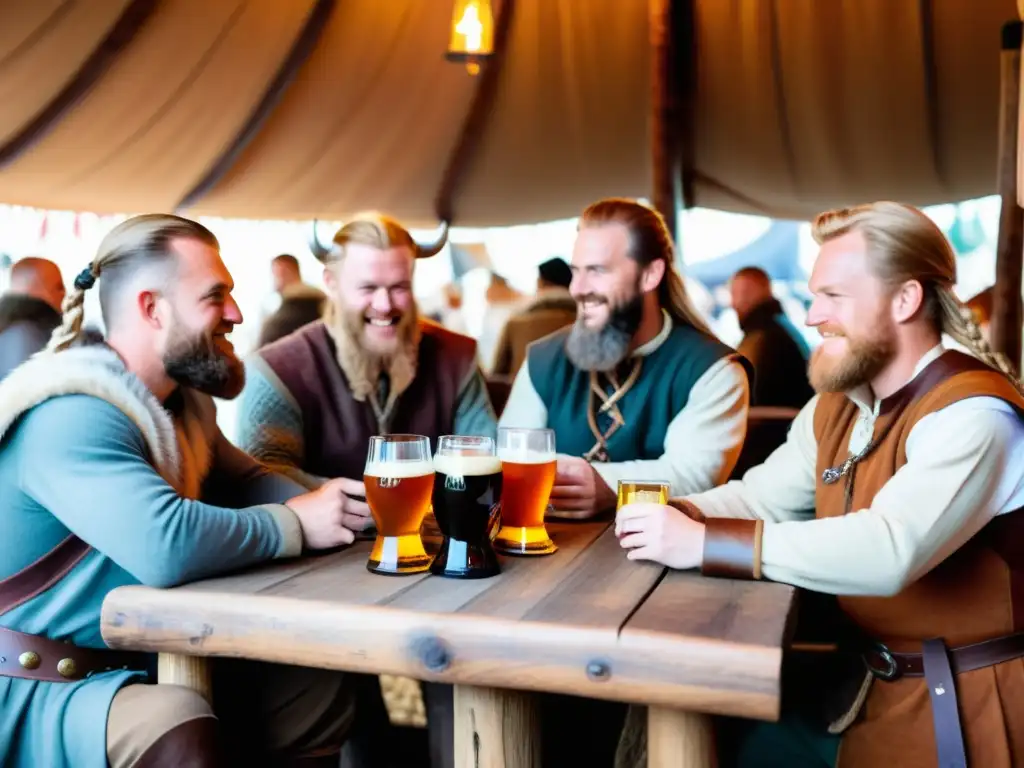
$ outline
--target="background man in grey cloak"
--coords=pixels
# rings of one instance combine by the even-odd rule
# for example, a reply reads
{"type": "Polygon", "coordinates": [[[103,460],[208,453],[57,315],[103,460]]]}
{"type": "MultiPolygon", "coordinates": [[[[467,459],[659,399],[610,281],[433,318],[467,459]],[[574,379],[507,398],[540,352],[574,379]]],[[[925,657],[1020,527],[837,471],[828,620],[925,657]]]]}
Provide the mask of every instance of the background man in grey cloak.
{"type": "Polygon", "coordinates": [[[9,289],[0,298],[0,380],[31,356],[45,347],[53,330],[61,323],[61,307],[65,294],[65,287],[59,267],[51,261],[37,257],[26,257],[15,263],[11,270],[9,289]]]}

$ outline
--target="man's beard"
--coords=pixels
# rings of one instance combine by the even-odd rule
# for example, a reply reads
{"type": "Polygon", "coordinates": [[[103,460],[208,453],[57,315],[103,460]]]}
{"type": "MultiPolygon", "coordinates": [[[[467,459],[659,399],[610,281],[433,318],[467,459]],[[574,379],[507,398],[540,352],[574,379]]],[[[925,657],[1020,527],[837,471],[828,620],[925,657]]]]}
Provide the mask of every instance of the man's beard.
{"type": "Polygon", "coordinates": [[[845,392],[868,383],[882,372],[895,355],[896,351],[891,327],[887,328],[884,320],[875,324],[870,334],[858,337],[846,336],[847,350],[841,357],[826,355],[820,347],[812,354],[808,369],[810,383],[816,392],[845,392]]]}
{"type": "MultiPolygon", "coordinates": [[[[630,346],[642,320],[643,308],[643,296],[638,285],[632,296],[617,306],[611,306],[608,319],[603,326],[597,329],[589,329],[584,324],[582,313],[571,328],[566,344],[566,353],[573,365],[582,370],[604,372],[614,370],[628,355],[630,346]]],[[[578,298],[578,304],[595,296],[589,295],[578,298]]],[[[601,299],[610,304],[605,297],[596,297],[601,299]]]]}
{"type": "Polygon", "coordinates": [[[245,386],[245,366],[234,353],[219,349],[211,332],[201,331],[191,333],[181,322],[177,322],[170,336],[163,360],[167,375],[180,385],[194,389],[214,397],[230,400],[238,396],[245,386]]]}
{"type": "Polygon", "coordinates": [[[349,382],[354,398],[358,401],[364,401],[369,394],[376,396],[378,383],[382,372],[389,375],[389,399],[400,394],[409,386],[416,374],[420,333],[418,312],[415,305],[402,314],[397,324],[395,337],[393,343],[384,347],[376,347],[366,339],[367,316],[363,311],[344,310],[333,303],[329,308],[325,321],[335,342],[338,362],[349,382]]]}

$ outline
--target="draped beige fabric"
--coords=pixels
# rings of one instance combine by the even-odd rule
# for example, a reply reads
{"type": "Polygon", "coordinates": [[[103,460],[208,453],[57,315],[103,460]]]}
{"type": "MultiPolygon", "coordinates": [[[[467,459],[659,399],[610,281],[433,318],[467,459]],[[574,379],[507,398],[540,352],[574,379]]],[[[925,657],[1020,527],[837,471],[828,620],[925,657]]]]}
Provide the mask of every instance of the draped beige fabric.
{"type": "MultiPolygon", "coordinates": [[[[1001,24],[1018,15],[1016,0],[695,0],[697,89],[693,137],[696,205],[792,217],[808,217],[825,207],[887,197],[925,205],[995,193],[1001,24]]],[[[435,224],[434,200],[480,79],[444,59],[451,9],[449,0],[336,0],[314,48],[273,103],[273,110],[226,170],[187,212],[226,216],[342,219],[360,209],[379,208],[421,227],[435,224]]],[[[162,0],[90,89],[0,169],[0,202],[103,212],[172,210],[208,175],[246,126],[312,15],[317,0],[162,0]]],[[[605,195],[650,195],[650,57],[647,4],[641,0],[518,0],[491,116],[454,198],[455,225],[478,226],[522,223],[574,216],[589,202],[605,195]]],[[[0,0],[0,154],[66,87],[131,3],[126,0],[0,0]]]]}

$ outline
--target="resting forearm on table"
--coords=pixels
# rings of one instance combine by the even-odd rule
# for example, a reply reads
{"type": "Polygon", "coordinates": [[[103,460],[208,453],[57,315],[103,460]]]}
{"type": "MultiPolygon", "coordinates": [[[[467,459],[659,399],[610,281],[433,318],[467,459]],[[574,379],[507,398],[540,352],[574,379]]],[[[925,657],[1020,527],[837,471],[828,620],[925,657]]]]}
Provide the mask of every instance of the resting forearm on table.
{"type": "Polygon", "coordinates": [[[288,508],[274,503],[234,510],[181,497],[147,461],[147,448],[138,429],[119,409],[97,398],[75,396],[50,400],[28,414],[24,437],[19,440],[19,481],[23,492],[91,546],[101,552],[146,585],[166,587],[273,558],[295,556],[302,551],[302,533],[298,519],[288,508]],[[59,467],[61,482],[53,482],[53,467],[59,467]]]}
{"type": "Polygon", "coordinates": [[[807,472],[794,469],[787,474],[783,462],[766,465],[752,483],[749,473],[739,490],[726,488],[686,499],[708,516],[758,517],[766,520],[761,540],[761,573],[764,578],[830,594],[883,596],[895,594],[934,567],[971,538],[1012,501],[1003,478],[1024,458],[1024,429],[1014,414],[965,401],[927,416],[915,425],[907,441],[907,462],[874,497],[870,507],[836,517],[800,521],[795,511],[801,496],[808,494],[808,486],[797,481],[807,472]],[[737,500],[745,504],[744,514],[718,515],[738,508],[737,500]],[[765,497],[775,503],[766,507],[765,497]]]}

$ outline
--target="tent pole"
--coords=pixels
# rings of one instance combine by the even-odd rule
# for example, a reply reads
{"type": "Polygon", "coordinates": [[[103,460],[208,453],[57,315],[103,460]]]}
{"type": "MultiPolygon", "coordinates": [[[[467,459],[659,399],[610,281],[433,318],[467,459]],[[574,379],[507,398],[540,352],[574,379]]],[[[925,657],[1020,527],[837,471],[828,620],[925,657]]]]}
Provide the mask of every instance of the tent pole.
{"type": "Polygon", "coordinates": [[[683,111],[681,102],[684,97],[680,73],[680,54],[687,56],[689,51],[678,51],[677,5],[688,0],[648,0],[651,53],[651,101],[650,124],[651,134],[652,190],[651,201],[654,207],[663,217],[677,247],[677,258],[680,250],[678,212],[685,205],[683,185],[684,171],[683,165],[684,137],[683,111]]]}
{"type": "Polygon", "coordinates": [[[1000,113],[998,152],[998,188],[1001,199],[1001,208],[996,258],[996,279],[993,291],[991,329],[991,345],[994,351],[1003,353],[1019,374],[1021,369],[1022,351],[1022,326],[1024,322],[1024,308],[1022,304],[1022,269],[1024,265],[1024,212],[1021,208],[1020,189],[1018,185],[1018,125],[1021,118],[1020,103],[1022,21],[1013,21],[1004,25],[1002,33],[1000,113]]]}

